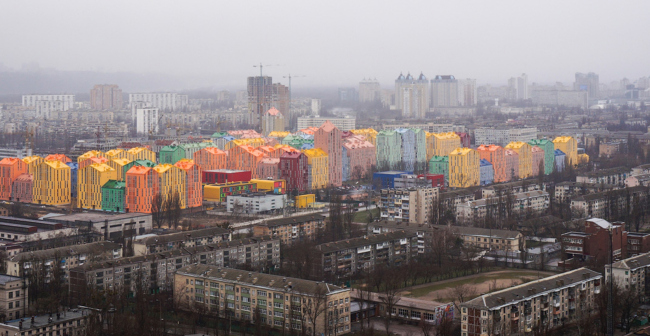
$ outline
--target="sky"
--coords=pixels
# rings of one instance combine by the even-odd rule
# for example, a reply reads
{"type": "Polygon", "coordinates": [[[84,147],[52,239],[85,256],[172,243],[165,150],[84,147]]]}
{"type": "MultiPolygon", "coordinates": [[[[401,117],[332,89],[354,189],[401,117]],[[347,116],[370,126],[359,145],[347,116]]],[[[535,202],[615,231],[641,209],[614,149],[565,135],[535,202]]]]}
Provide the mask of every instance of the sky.
{"type": "Polygon", "coordinates": [[[375,0],[337,1],[197,1],[133,0],[125,1],[49,0],[45,1],[4,1],[1,6],[0,63],[12,69],[21,69],[24,64],[37,63],[40,67],[61,70],[168,74],[191,79],[197,85],[218,87],[245,86],[245,77],[260,74],[256,64],[264,63],[264,74],[274,76],[274,82],[288,82],[281,76],[302,75],[291,84],[309,86],[355,86],[364,78],[377,78],[384,87],[390,88],[400,72],[423,73],[428,77],[451,74],[459,78],[476,78],[479,84],[506,84],[508,79],[526,72],[531,83],[573,82],[575,72],[597,72],[603,84],[626,77],[633,80],[650,74],[650,41],[647,24],[650,0],[610,1],[555,0],[437,1],[379,1],[375,0]]]}

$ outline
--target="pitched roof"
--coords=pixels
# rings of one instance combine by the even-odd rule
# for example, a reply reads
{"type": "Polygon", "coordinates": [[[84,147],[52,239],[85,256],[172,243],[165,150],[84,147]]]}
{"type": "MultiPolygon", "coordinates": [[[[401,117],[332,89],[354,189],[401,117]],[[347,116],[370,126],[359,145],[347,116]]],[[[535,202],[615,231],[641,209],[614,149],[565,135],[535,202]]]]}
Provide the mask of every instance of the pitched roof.
{"type": "Polygon", "coordinates": [[[324,216],[319,214],[307,214],[309,215],[295,216],[289,217],[271,220],[258,224],[256,225],[271,227],[303,223],[313,221],[322,221],[324,218],[324,216]]]}
{"type": "Polygon", "coordinates": [[[324,253],[333,252],[345,249],[354,248],[389,241],[400,239],[411,238],[416,236],[416,232],[409,232],[403,230],[373,235],[369,236],[337,241],[318,245],[315,247],[324,253]]]}
{"type": "Polygon", "coordinates": [[[639,255],[618,261],[613,264],[614,269],[615,268],[632,270],[643,267],[646,267],[650,265],[650,252],[646,253],[640,254],[639,255]]]}
{"type": "Polygon", "coordinates": [[[62,257],[66,257],[76,255],[94,253],[102,253],[119,249],[121,249],[121,245],[111,242],[104,241],[100,242],[95,242],[86,244],[67,246],[44,250],[19,253],[10,258],[14,261],[44,260],[54,258],[55,256],[62,257]]]}
{"type": "Polygon", "coordinates": [[[283,116],[281,112],[274,107],[270,107],[272,108],[267,111],[266,112],[267,115],[276,116],[283,116]]]}

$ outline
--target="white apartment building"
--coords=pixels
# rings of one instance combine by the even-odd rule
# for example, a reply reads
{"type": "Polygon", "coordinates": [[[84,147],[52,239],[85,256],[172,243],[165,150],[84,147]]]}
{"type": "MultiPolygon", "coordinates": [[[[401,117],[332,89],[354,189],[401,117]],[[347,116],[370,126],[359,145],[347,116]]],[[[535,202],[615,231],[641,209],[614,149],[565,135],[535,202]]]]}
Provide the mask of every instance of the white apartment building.
{"type": "Polygon", "coordinates": [[[246,214],[250,214],[263,213],[281,210],[284,208],[287,202],[286,195],[264,194],[243,194],[245,195],[227,196],[227,212],[236,212],[246,214]]]}
{"type": "Polygon", "coordinates": [[[431,212],[431,205],[434,200],[438,198],[439,188],[409,188],[407,189],[381,189],[380,205],[381,211],[380,215],[383,220],[387,220],[401,222],[423,224],[428,223],[431,212]]]}
{"type": "Polygon", "coordinates": [[[525,128],[478,128],[474,130],[475,142],[476,145],[485,144],[493,144],[501,146],[506,146],[508,143],[516,141],[529,142],[530,140],[537,139],[537,128],[533,127],[529,127],[525,128]]]}
{"type": "Polygon", "coordinates": [[[22,106],[27,107],[33,107],[37,109],[37,116],[39,108],[43,111],[50,111],[54,110],[59,111],[66,111],[74,108],[75,102],[75,95],[22,95],[22,106]],[[52,102],[49,104],[45,102],[52,102]]]}
{"type": "Polygon", "coordinates": [[[375,79],[371,80],[372,79],[365,79],[359,83],[359,102],[372,102],[381,100],[381,87],[379,82],[375,79]]]}
{"type": "Polygon", "coordinates": [[[181,110],[188,105],[188,96],[175,93],[133,93],[129,95],[129,103],[131,107],[137,102],[142,102],[149,103],[149,107],[157,108],[162,110],[166,110],[175,111],[181,110]]]}
{"type": "Polygon", "coordinates": [[[477,106],[478,93],[476,83],[476,79],[463,79],[458,81],[458,94],[459,106],[477,106]]]}
{"type": "Polygon", "coordinates": [[[150,134],[148,133],[157,134],[159,131],[159,108],[140,108],[136,110],[136,129],[138,134],[150,134]]]}
{"type": "MultiPolygon", "coordinates": [[[[646,279],[650,266],[650,253],[645,253],[639,255],[615,262],[612,266],[612,272],[614,276],[614,281],[621,289],[626,290],[630,289],[635,290],[640,298],[644,298],[648,296],[646,288],[646,279]]],[[[605,268],[605,279],[607,283],[609,283],[610,275],[610,268],[608,264],[605,268]]]]}
{"type": "Polygon", "coordinates": [[[321,112],[322,104],[321,99],[311,99],[311,109],[312,115],[317,115],[321,112]]]}
{"type": "Polygon", "coordinates": [[[329,121],[341,131],[348,131],[355,128],[356,122],[356,118],[341,118],[321,117],[317,115],[315,116],[305,116],[297,118],[297,129],[299,130],[304,129],[309,127],[313,127],[320,128],[325,121],[329,121]]]}

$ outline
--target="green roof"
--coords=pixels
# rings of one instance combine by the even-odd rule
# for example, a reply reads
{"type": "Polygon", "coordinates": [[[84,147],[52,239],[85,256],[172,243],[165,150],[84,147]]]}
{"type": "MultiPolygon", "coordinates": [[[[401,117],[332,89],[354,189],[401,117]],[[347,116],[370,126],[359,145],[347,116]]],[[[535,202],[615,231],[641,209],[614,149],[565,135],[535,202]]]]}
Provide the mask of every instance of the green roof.
{"type": "Polygon", "coordinates": [[[218,138],[223,137],[228,135],[228,133],[226,132],[216,132],[214,133],[213,133],[211,137],[214,138],[218,138]]]}
{"type": "Polygon", "coordinates": [[[122,181],[110,180],[109,179],[102,187],[102,188],[119,189],[123,189],[126,187],[126,183],[122,181]]]}
{"type": "Polygon", "coordinates": [[[182,146],[173,145],[169,145],[171,146],[165,146],[159,151],[162,152],[173,152],[183,148],[180,147],[182,146]]]}
{"type": "Polygon", "coordinates": [[[433,156],[430,160],[430,162],[448,162],[449,160],[448,156],[433,156]]]}
{"type": "Polygon", "coordinates": [[[152,168],[156,166],[157,165],[153,162],[149,160],[136,160],[135,162],[134,160],[134,165],[135,165],[152,168]]]}

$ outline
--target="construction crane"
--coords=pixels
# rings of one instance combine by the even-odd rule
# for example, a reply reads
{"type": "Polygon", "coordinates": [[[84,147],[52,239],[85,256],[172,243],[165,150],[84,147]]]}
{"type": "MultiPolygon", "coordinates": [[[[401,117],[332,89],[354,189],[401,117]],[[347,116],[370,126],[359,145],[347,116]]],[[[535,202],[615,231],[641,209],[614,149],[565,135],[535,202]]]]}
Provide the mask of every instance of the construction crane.
{"type": "MultiPolygon", "coordinates": [[[[154,128],[155,124],[154,125],[153,121],[149,124],[148,140],[151,140],[152,136],[154,132],[154,128]]],[[[156,124],[160,125],[160,122],[164,116],[162,112],[156,121],[156,124]]]]}
{"type": "Polygon", "coordinates": [[[26,127],[25,136],[25,148],[27,156],[32,156],[33,152],[34,142],[34,131],[32,127],[28,126],[26,127]]]}
{"type": "Polygon", "coordinates": [[[289,116],[287,116],[287,119],[289,119],[290,123],[293,116],[291,108],[292,98],[292,87],[291,82],[292,78],[300,78],[307,77],[304,75],[296,75],[292,76],[291,74],[286,75],[288,76],[283,76],[283,78],[288,78],[289,96],[289,116]]]}

